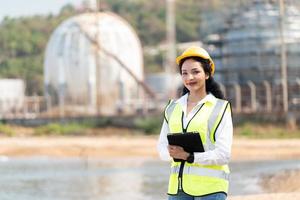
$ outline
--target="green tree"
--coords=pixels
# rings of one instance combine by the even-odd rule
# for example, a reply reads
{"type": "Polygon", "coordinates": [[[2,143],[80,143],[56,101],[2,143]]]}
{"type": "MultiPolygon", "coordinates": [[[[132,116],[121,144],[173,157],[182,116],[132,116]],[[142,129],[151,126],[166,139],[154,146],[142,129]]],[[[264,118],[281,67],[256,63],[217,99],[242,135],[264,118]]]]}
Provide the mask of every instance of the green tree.
{"type": "MultiPolygon", "coordinates": [[[[42,16],[39,15],[30,17],[12,18],[7,17],[0,23],[0,78],[21,78],[25,80],[26,84],[26,92],[28,96],[34,94],[43,95],[43,60],[46,46],[51,34],[58,25],[66,19],[79,13],[70,5],[65,5],[57,16],[52,15],[42,16]]],[[[150,1],[144,0],[101,0],[101,6],[102,10],[115,12],[129,22],[136,31],[144,46],[154,46],[165,42],[166,38],[166,5],[165,1],[159,0],[154,0],[150,1]]],[[[201,1],[195,0],[186,0],[184,1],[176,0],[176,20],[177,42],[184,42],[194,40],[198,40],[201,8],[201,1]]],[[[163,55],[156,55],[152,58],[149,57],[145,58],[146,72],[155,72],[162,69],[163,55]]]]}
{"type": "Polygon", "coordinates": [[[32,95],[34,94],[43,95],[43,59],[46,46],[50,36],[53,31],[62,21],[71,16],[76,14],[76,12],[72,6],[66,5],[61,10],[60,14],[57,16],[47,15],[49,16],[39,16],[15,18],[5,17],[0,26],[0,78],[20,78],[25,80],[26,84],[26,91],[27,95],[32,95]]]}

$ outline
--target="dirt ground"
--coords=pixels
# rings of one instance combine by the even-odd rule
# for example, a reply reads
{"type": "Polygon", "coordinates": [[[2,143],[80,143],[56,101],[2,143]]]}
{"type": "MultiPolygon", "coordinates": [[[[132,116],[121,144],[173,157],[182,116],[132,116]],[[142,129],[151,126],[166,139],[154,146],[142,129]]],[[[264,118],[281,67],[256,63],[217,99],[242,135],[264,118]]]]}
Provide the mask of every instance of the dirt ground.
{"type": "Polygon", "coordinates": [[[252,195],[237,196],[229,197],[228,200],[299,200],[300,198],[300,193],[272,193],[268,194],[252,195]]]}
{"type": "MultiPolygon", "coordinates": [[[[121,137],[121,136],[73,137],[0,137],[0,156],[10,156],[14,157],[25,156],[42,156],[65,157],[75,157],[79,156],[98,157],[128,157],[137,156],[157,158],[156,145],[158,136],[133,136],[128,135],[121,137]]],[[[286,159],[300,159],[300,139],[279,139],[265,139],[261,140],[255,139],[243,139],[235,138],[233,143],[231,160],[235,161],[239,160],[263,160],[286,159]]]]}
{"type": "MultiPolygon", "coordinates": [[[[115,157],[144,157],[158,159],[156,149],[156,145],[158,136],[131,136],[133,135],[119,136],[115,135],[109,137],[105,136],[75,137],[0,137],[0,158],[7,157],[40,156],[63,157],[88,157],[92,158],[115,157]]],[[[287,140],[267,139],[260,140],[256,139],[245,139],[235,138],[232,149],[232,156],[231,160],[235,161],[264,160],[271,160],[300,159],[300,139],[287,140]]],[[[277,174],[271,177],[267,177],[262,184],[271,193],[269,194],[238,196],[229,197],[228,200],[280,200],[291,200],[300,199],[300,171],[294,171],[292,172],[284,172],[281,174],[277,174]]]]}

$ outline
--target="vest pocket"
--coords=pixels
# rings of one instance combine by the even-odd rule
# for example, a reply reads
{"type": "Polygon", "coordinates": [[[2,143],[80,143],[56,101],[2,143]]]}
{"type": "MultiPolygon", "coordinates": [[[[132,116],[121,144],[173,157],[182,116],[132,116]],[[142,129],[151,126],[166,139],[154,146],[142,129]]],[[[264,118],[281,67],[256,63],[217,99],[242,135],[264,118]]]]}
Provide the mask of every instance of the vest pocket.
{"type": "Polygon", "coordinates": [[[168,193],[169,194],[177,194],[178,190],[178,173],[174,174],[171,174],[169,178],[168,193]]]}
{"type": "Polygon", "coordinates": [[[182,181],[183,187],[183,191],[187,193],[188,194],[195,196],[200,196],[217,192],[223,192],[227,193],[228,191],[228,181],[217,178],[210,177],[206,176],[201,176],[185,174],[183,177],[183,183],[182,181]]]}

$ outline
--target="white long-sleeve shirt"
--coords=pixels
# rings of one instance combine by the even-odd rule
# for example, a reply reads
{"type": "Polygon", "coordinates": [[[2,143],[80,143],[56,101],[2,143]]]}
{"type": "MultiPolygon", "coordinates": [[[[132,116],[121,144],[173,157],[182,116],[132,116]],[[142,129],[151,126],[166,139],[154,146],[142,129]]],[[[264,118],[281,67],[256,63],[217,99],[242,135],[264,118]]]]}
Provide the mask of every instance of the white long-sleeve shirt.
{"type": "MultiPolygon", "coordinates": [[[[215,135],[216,139],[215,148],[214,150],[210,150],[203,152],[198,152],[194,153],[194,163],[198,163],[204,165],[221,165],[228,164],[230,159],[232,142],[233,133],[233,129],[231,113],[229,106],[228,106],[226,111],[216,131],[215,135]]],[[[176,102],[181,104],[184,114],[183,121],[183,125],[185,129],[188,123],[196,113],[200,106],[204,103],[208,101],[216,101],[216,97],[211,94],[206,95],[203,99],[199,101],[195,107],[187,114],[187,105],[188,93],[187,93],[176,101],[176,102]]],[[[168,149],[168,145],[167,134],[170,133],[168,125],[165,119],[164,121],[161,130],[157,146],[157,148],[159,155],[162,160],[169,161],[172,159],[169,154],[168,149]]]]}

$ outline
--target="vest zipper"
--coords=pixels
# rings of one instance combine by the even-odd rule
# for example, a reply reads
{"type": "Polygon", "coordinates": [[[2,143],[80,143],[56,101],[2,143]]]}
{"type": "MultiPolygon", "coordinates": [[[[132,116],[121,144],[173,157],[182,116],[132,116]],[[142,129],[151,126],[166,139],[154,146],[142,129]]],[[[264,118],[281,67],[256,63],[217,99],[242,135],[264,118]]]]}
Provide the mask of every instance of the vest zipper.
{"type": "Polygon", "coordinates": [[[186,161],[181,161],[179,172],[178,179],[178,188],[181,192],[182,188],[182,180],[183,170],[185,162],[186,161]]]}
{"type": "MultiPolygon", "coordinates": [[[[182,189],[182,180],[183,170],[185,162],[186,161],[181,161],[179,172],[178,179],[178,190],[181,191],[182,189]]],[[[203,103],[194,115],[190,120],[187,125],[185,129],[183,123],[184,112],[182,112],[181,121],[183,133],[185,133],[187,130],[189,125],[192,120],[201,109],[204,105],[204,103],[203,103]]]]}

